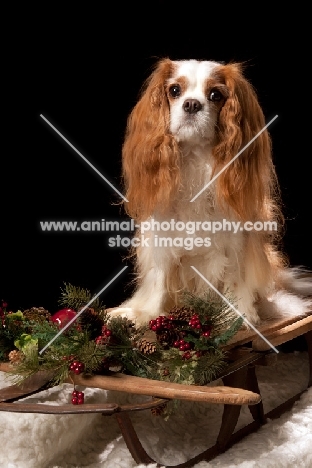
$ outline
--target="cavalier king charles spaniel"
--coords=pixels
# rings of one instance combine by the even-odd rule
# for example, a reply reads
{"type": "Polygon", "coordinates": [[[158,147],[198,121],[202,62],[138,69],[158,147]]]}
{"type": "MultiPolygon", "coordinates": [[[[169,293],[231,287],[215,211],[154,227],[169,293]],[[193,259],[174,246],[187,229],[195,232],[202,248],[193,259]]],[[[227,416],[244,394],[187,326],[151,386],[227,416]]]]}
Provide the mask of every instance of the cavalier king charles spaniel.
{"type": "Polygon", "coordinates": [[[159,315],[165,315],[173,305],[178,305],[185,289],[199,296],[207,292],[211,285],[222,294],[230,293],[234,298],[237,310],[246,317],[247,323],[257,324],[261,318],[302,315],[311,310],[312,281],[308,274],[299,269],[290,269],[278,247],[283,218],[280,211],[279,190],[271,154],[271,144],[263,113],[251,84],[244,78],[241,65],[237,63],[225,64],[209,61],[161,59],[144,86],[139,100],[129,117],[123,149],[123,175],[126,192],[125,210],[136,222],[137,229],[135,247],[137,286],[133,296],[117,308],[111,309],[111,315],[122,315],[141,324],[159,315]]]}

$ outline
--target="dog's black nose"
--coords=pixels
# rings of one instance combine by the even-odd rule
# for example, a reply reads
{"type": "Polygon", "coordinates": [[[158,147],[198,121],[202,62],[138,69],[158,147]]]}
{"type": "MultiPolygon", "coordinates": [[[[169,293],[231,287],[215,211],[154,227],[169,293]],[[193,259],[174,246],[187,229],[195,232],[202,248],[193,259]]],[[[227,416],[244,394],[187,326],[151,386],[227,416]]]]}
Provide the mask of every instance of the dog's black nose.
{"type": "Polygon", "coordinates": [[[201,110],[202,106],[200,102],[196,99],[188,99],[183,103],[183,107],[184,111],[191,114],[196,113],[201,110]]]}

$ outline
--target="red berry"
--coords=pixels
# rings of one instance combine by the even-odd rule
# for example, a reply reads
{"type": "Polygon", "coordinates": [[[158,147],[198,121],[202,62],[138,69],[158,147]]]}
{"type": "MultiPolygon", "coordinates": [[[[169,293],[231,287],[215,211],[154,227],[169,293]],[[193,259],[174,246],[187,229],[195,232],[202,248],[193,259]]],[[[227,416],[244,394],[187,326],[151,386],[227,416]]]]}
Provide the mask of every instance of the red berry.
{"type": "Polygon", "coordinates": [[[78,393],[75,389],[72,393],[73,398],[74,397],[77,397],[78,393]]]}
{"type": "Polygon", "coordinates": [[[79,398],[75,397],[73,398],[72,398],[71,402],[73,403],[71,404],[77,405],[78,403],[78,399],[79,398]]]}
{"type": "Polygon", "coordinates": [[[191,358],[191,354],[188,350],[187,352],[185,352],[182,356],[183,359],[190,359],[191,358]]]}
{"type": "Polygon", "coordinates": [[[207,338],[210,336],[211,332],[208,330],[209,331],[206,331],[201,335],[207,338]]]}
{"type": "Polygon", "coordinates": [[[153,325],[156,325],[156,320],[150,320],[149,325],[150,325],[150,329],[153,325]]]}
{"type": "Polygon", "coordinates": [[[157,325],[155,324],[156,325],[152,325],[151,328],[154,332],[155,331],[157,330],[157,325]]]}
{"type": "Polygon", "coordinates": [[[180,341],[175,341],[173,344],[174,347],[177,348],[180,346],[180,341]]]}
{"type": "Polygon", "coordinates": [[[197,324],[195,328],[197,329],[201,329],[202,327],[200,323],[198,324],[197,324]]]}
{"type": "Polygon", "coordinates": [[[187,350],[189,350],[191,347],[190,343],[188,342],[187,341],[184,345],[184,349],[187,350]]]}
{"type": "Polygon", "coordinates": [[[77,375],[79,375],[81,372],[81,370],[77,367],[72,371],[77,375]]]}
{"type": "Polygon", "coordinates": [[[84,364],[80,362],[79,362],[77,366],[78,369],[82,371],[84,368],[84,364]]]}
{"type": "Polygon", "coordinates": [[[75,367],[72,363],[70,366],[70,370],[74,371],[73,370],[77,367],[76,366],[75,367]]]}
{"type": "Polygon", "coordinates": [[[82,398],[78,398],[77,401],[78,406],[79,405],[84,403],[84,399],[82,398]]]}
{"type": "Polygon", "coordinates": [[[186,349],[184,344],[182,345],[180,345],[179,348],[180,351],[185,351],[185,349],[186,349]]]}
{"type": "Polygon", "coordinates": [[[105,336],[109,337],[109,336],[113,335],[112,334],[111,330],[107,329],[105,332],[105,336]]]}
{"type": "Polygon", "coordinates": [[[84,398],[84,392],[80,391],[78,392],[77,393],[77,397],[80,398],[84,398]]]}
{"type": "Polygon", "coordinates": [[[186,342],[182,339],[180,340],[179,341],[180,345],[182,345],[186,342]]]}

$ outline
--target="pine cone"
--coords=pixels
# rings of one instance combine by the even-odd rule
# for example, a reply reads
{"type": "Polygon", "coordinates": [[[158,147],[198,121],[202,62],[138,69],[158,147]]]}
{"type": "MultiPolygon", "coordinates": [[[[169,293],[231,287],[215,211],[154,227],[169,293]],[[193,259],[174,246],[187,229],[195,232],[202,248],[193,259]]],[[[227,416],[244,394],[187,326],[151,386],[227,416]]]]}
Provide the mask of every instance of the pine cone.
{"type": "Polygon", "coordinates": [[[47,310],[42,307],[33,307],[31,308],[23,311],[23,315],[27,321],[33,321],[42,323],[45,321],[49,321],[51,316],[51,315],[48,310],[47,310]]]}
{"type": "Polygon", "coordinates": [[[82,328],[90,333],[90,339],[94,339],[99,336],[100,336],[102,331],[103,321],[99,316],[97,312],[92,308],[88,308],[80,315],[79,320],[79,322],[82,328]]]}
{"type": "Polygon", "coordinates": [[[170,316],[168,317],[173,317],[173,320],[185,321],[188,322],[191,318],[194,313],[195,313],[193,308],[189,307],[182,307],[174,306],[170,311],[168,315],[170,316]]]}
{"type": "Polygon", "coordinates": [[[155,343],[151,342],[144,338],[142,338],[137,345],[137,347],[141,353],[146,354],[146,355],[154,353],[156,351],[156,347],[155,343]]]}
{"type": "Polygon", "coordinates": [[[10,363],[14,365],[14,364],[17,365],[23,360],[24,356],[22,352],[17,350],[12,350],[9,354],[9,359],[10,363]]]}

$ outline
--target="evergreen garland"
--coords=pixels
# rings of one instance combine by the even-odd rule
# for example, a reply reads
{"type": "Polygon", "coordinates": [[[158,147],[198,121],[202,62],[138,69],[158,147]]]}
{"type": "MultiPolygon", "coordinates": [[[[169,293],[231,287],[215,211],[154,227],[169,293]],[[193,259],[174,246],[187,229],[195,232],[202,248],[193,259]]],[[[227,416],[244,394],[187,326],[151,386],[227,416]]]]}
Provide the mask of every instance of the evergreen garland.
{"type": "MultiPolygon", "coordinates": [[[[7,360],[11,355],[12,372],[16,377],[16,382],[23,382],[25,378],[39,371],[48,372],[51,386],[65,382],[70,376],[71,372],[91,374],[104,374],[108,372],[117,371],[141,377],[187,384],[204,385],[216,378],[227,365],[226,355],[222,348],[235,334],[242,325],[242,321],[223,300],[209,293],[199,297],[187,292],[183,296],[181,307],[176,307],[170,311],[168,316],[157,317],[144,326],[137,327],[128,319],[120,316],[111,318],[97,298],[90,308],[78,316],[76,321],[53,341],[43,353],[39,353],[55,336],[61,330],[44,308],[33,308],[25,314],[20,311],[14,313],[5,311],[2,315],[2,326],[0,326],[0,360],[7,360]]],[[[88,290],[66,284],[61,291],[60,305],[79,311],[93,298],[88,290]]]]}

